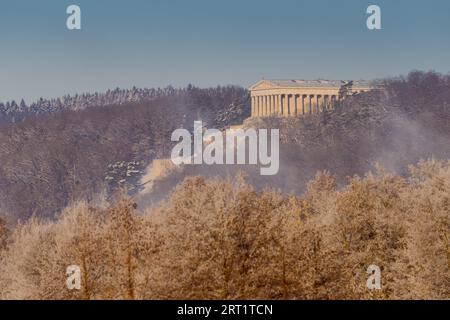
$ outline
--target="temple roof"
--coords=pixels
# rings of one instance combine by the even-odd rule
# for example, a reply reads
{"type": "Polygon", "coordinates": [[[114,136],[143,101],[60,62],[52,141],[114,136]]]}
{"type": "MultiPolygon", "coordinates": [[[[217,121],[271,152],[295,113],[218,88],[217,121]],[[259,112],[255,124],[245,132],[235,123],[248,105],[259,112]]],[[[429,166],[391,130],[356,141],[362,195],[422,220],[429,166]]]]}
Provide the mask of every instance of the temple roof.
{"type": "MultiPolygon", "coordinates": [[[[262,88],[260,89],[271,87],[275,88],[306,87],[312,87],[316,88],[321,87],[334,87],[338,88],[345,84],[350,82],[350,80],[290,80],[278,79],[280,80],[272,79],[263,79],[254,85],[250,87],[250,90],[257,89],[262,88]]],[[[367,88],[371,87],[371,83],[368,81],[362,80],[353,81],[353,87],[362,87],[367,88]]]]}

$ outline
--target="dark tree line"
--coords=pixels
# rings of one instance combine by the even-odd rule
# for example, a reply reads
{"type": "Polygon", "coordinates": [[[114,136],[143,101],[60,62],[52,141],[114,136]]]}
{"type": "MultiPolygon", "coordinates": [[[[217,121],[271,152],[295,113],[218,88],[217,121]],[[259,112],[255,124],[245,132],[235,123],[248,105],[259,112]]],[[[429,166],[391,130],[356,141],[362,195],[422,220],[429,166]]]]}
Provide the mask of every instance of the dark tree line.
{"type": "MultiPolygon", "coordinates": [[[[171,86],[164,88],[142,88],[122,89],[118,88],[101,93],[87,93],[72,95],[67,95],[52,99],[46,99],[42,98],[28,105],[23,99],[18,103],[13,100],[4,103],[0,102],[0,123],[16,123],[35,116],[50,114],[67,110],[82,110],[93,107],[115,105],[125,105],[134,102],[144,102],[150,100],[164,97],[189,95],[195,98],[209,99],[213,103],[219,102],[224,99],[227,95],[234,94],[223,88],[199,89],[190,85],[185,88],[175,88],[171,86]]],[[[203,99],[203,103],[208,102],[203,99]]]]}

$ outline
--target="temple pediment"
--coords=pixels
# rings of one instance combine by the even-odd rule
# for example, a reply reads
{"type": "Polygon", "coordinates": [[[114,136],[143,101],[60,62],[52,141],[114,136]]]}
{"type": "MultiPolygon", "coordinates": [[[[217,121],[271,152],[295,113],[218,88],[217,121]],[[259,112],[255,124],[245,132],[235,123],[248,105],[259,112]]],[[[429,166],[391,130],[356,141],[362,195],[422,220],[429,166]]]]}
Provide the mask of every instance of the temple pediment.
{"type": "Polygon", "coordinates": [[[250,91],[255,90],[260,90],[276,88],[277,86],[273,84],[270,80],[263,80],[265,79],[261,80],[249,88],[250,91]]]}

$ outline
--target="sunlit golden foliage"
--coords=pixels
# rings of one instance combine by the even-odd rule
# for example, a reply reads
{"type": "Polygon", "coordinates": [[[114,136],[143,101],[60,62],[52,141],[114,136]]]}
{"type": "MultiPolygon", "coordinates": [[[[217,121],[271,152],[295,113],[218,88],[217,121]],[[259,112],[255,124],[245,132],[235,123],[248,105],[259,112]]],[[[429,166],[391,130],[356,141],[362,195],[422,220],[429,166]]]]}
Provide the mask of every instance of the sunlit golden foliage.
{"type": "Polygon", "coordinates": [[[364,177],[353,177],[345,187],[339,189],[333,176],[327,172],[319,172],[303,196],[284,195],[272,190],[257,192],[239,176],[233,180],[205,179],[201,177],[188,178],[176,188],[166,202],[141,213],[132,199],[120,198],[111,204],[92,207],[85,203],[77,203],[66,209],[54,223],[32,219],[11,231],[0,269],[0,298],[55,299],[376,299],[449,299],[449,263],[450,163],[429,160],[411,168],[411,176],[405,178],[379,170],[364,177]],[[65,287],[66,268],[70,265],[80,265],[82,276],[82,289],[70,291],[65,287]],[[382,289],[371,291],[366,287],[367,267],[372,264],[378,265],[382,272],[382,289]]]}

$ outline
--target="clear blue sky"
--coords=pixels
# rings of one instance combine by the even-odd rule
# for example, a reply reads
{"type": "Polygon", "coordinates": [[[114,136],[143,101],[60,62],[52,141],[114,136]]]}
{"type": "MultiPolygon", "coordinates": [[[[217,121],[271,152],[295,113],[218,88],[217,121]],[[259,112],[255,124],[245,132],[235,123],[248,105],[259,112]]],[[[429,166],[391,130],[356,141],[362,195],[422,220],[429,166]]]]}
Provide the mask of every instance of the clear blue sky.
{"type": "Polygon", "coordinates": [[[371,1],[359,0],[156,0],[2,0],[0,4],[0,101],[24,98],[29,102],[39,97],[54,97],[68,93],[102,91],[116,87],[186,86],[189,82],[201,87],[222,84],[250,85],[261,78],[291,78],[370,79],[406,73],[412,69],[433,70],[445,73],[450,72],[450,0],[375,0],[371,1]],[[70,31],[66,29],[66,6],[77,3],[82,9],[82,31],[70,31]],[[381,6],[383,31],[369,31],[366,27],[366,8],[370,3],[381,6]]]}

